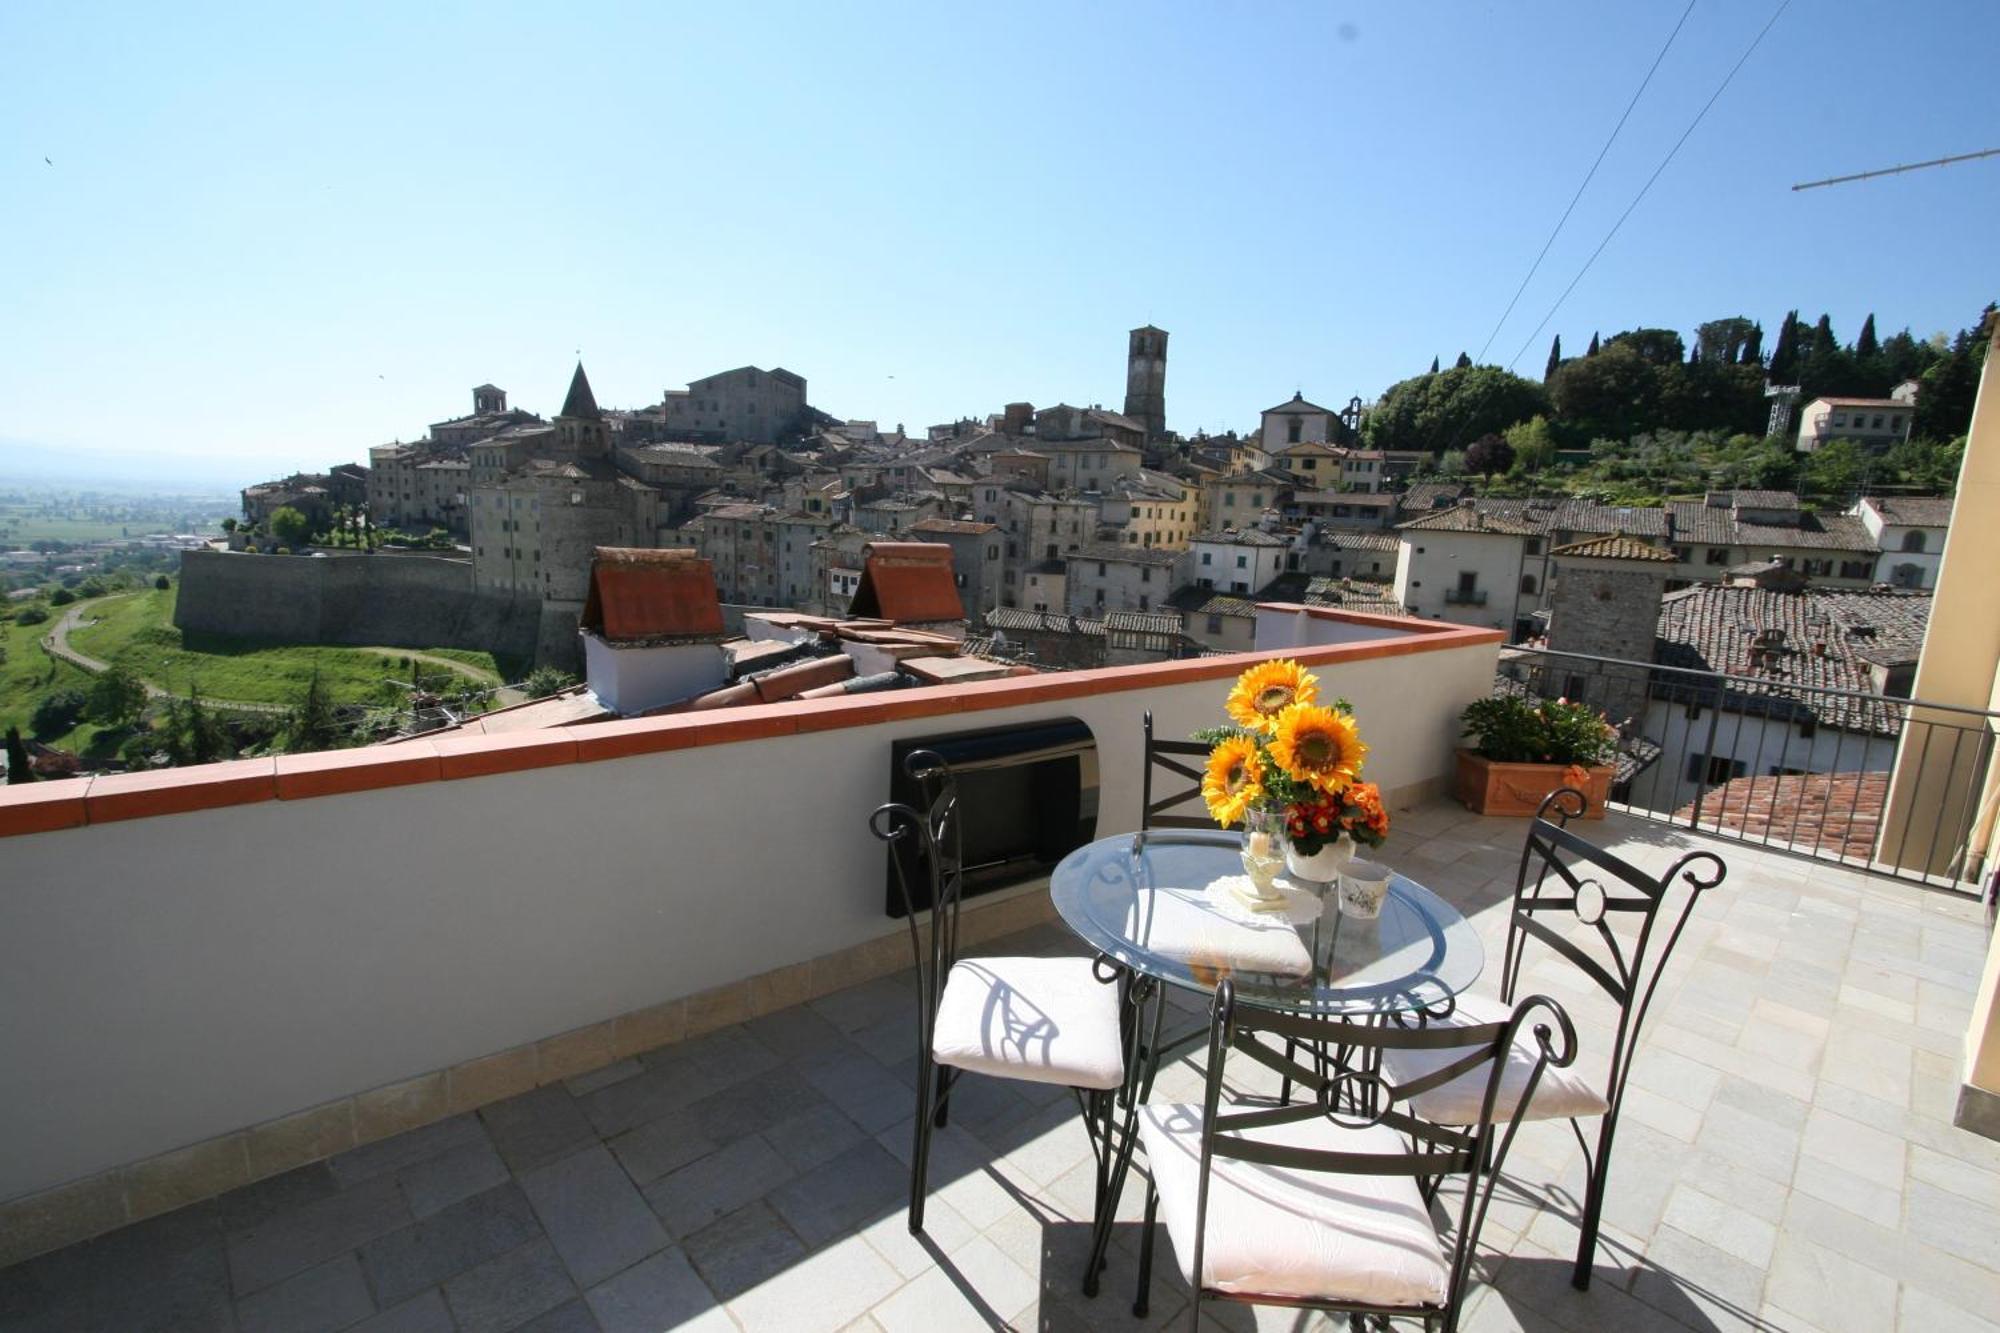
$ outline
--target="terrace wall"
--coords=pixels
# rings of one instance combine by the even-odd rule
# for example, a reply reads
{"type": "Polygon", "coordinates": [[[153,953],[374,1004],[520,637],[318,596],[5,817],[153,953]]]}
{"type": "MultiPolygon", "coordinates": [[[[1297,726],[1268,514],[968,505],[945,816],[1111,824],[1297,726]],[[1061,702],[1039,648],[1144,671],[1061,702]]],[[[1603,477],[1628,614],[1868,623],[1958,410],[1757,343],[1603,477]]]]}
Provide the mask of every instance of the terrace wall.
{"type": "MultiPolygon", "coordinates": [[[[0,1221],[58,1217],[52,1244],[109,1225],[656,1045],[908,964],[906,937],[883,913],[884,855],[864,819],[886,795],[893,739],[1074,715],[1090,725],[1101,751],[1101,834],[1137,826],[1143,710],[1171,737],[1214,722],[1244,656],[1004,680],[504,736],[462,737],[0,791],[0,822],[10,874],[0,901],[0,1062],[14,1091],[0,1103],[0,1202],[78,1182],[0,1210],[0,1221]]],[[[1372,748],[1366,771],[1396,803],[1442,790],[1462,705],[1491,691],[1499,635],[1375,617],[1343,624],[1364,640],[1298,650],[1331,692],[1351,699],[1372,748]]],[[[1043,886],[1028,886],[1009,920],[1015,929],[1047,911],[1043,886]]]]}

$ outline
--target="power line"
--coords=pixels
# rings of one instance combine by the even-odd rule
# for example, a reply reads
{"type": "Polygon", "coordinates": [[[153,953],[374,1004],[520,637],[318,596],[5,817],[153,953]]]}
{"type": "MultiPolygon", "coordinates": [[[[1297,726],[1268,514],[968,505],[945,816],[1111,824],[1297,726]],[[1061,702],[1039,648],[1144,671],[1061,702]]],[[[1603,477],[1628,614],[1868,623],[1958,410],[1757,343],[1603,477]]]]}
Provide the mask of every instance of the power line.
{"type": "Polygon", "coordinates": [[[1689,0],[1687,7],[1665,41],[1612,131],[1494,327],[1475,359],[1475,363],[1483,362],[1487,351],[1520,299],[1589,185],[1695,6],[1696,0],[1689,0]]]}
{"type": "Polygon", "coordinates": [[[1867,171],[1794,185],[1790,187],[1793,192],[1884,176],[2000,155],[2000,147],[1882,169],[1867,171]]]}
{"type": "Polygon", "coordinates": [[[1511,370],[1607,247],[1626,221],[1694,132],[1789,5],[1790,0],[1781,0],[1772,16],[1757,34],[1719,85],[1607,233],[1541,321],[1529,335],[1508,365],[1511,370]]]}

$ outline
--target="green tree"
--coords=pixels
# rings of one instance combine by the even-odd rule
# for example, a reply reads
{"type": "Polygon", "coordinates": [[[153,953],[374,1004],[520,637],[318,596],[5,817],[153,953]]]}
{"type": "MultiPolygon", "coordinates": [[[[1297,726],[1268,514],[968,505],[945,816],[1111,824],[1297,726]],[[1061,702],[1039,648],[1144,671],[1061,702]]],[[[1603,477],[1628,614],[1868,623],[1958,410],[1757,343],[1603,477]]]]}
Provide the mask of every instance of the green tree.
{"type": "Polygon", "coordinates": [[[1628,346],[1643,360],[1654,365],[1678,365],[1686,360],[1685,344],[1680,334],[1673,330],[1653,328],[1640,328],[1619,333],[1609,340],[1607,346],[1628,346]]]}
{"type": "Polygon", "coordinates": [[[175,765],[189,765],[215,762],[227,756],[230,749],[227,731],[218,717],[202,703],[198,686],[191,685],[186,699],[169,698],[163,736],[168,754],[175,765]]]}
{"type": "Polygon", "coordinates": [[[1557,446],[1546,416],[1538,415],[1529,420],[1510,427],[1504,432],[1505,443],[1513,450],[1514,469],[1531,474],[1542,470],[1554,462],[1557,446]]]}
{"type": "Polygon", "coordinates": [[[15,623],[26,626],[44,623],[50,618],[47,608],[37,605],[28,605],[17,611],[14,616],[15,623]]]}
{"type": "Polygon", "coordinates": [[[1586,356],[1590,357],[1594,357],[1598,355],[1601,349],[1601,343],[1599,334],[1595,331],[1586,352],[1586,356]]]}
{"type": "Polygon", "coordinates": [[[1548,389],[1558,417],[1574,434],[1625,439],[1656,427],[1660,421],[1661,379],[1631,344],[1612,341],[1596,355],[1565,362],[1548,389]]]}
{"type": "Polygon", "coordinates": [[[1753,325],[1751,331],[1744,344],[1739,359],[1739,364],[1748,365],[1761,365],[1763,332],[1760,323],[1753,325]]]}
{"type": "Polygon", "coordinates": [[[1435,375],[1440,372],[1440,362],[1438,357],[1434,356],[1428,374],[1435,375]]]}
{"type": "Polygon", "coordinates": [[[1476,440],[1465,450],[1465,464],[1467,468],[1489,478],[1496,473],[1504,472],[1511,468],[1515,460],[1514,451],[1502,435],[1495,433],[1487,433],[1476,440]]]}
{"type": "Polygon", "coordinates": [[[89,689],[87,697],[87,715],[92,720],[108,727],[123,727],[137,719],[145,707],[147,696],[144,684],[130,668],[121,664],[114,664],[110,669],[96,677],[89,689]]]}
{"type": "Polygon", "coordinates": [[[8,726],[5,735],[5,750],[8,764],[7,783],[11,785],[31,783],[37,780],[32,768],[29,755],[17,726],[8,726]]]}
{"type": "Polygon", "coordinates": [[[109,591],[102,579],[93,576],[84,580],[77,589],[78,595],[86,599],[104,596],[109,591]]]}
{"type": "Polygon", "coordinates": [[[1560,335],[1556,334],[1553,338],[1545,369],[1544,379],[1545,383],[1553,377],[1561,363],[1561,344],[1560,335]]]}
{"type": "Polygon", "coordinates": [[[544,666],[530,672],[523,684],[523,691],[530,698],[542,698],[559,692],[576,683],[574,676],[557,668],[544,666]]]}
{"type": "Polygon", "coordinates": [[[315,669],[298,704],[289,715],[284,734],[284,745],[287,752],[295,753],[339,748],[345,736],[335,716],[332,700],[323,686],[319,672],[315,669]]]}
{"type": "Polygon", "coordinates": [[[221,525],[222,530],[226,533],[232,533],[236,531],[239,525],[237,519],[233,517],[227,517],[222,520],[221,525]]]}
{"type": "Polygon", "coordinates": [[[165,573],[156,576],[153,582],[153,586],[156,590],[165,591],[170,590],[171,586],[171,581],[165,573]]]}
{"type": "Polygon", "coordinates": [[[1695,359],[1709,364],[1732,364],[1740,361],[1743,348],[1748,344],[1753,328],[1752,322],[1745,317],[1735,316],[1704,322],[1698,326],[1695,347],[1695,359]]]}
{"type": "Polygon", "coordinates": [[[69,605],[77,600],[77,594],[68,588],[58,587],[51,594],[49,600],[51,605],[59,607],[69,605]]]}
{"type": "Polygon", "coordinates": [[[1854,351],[1857,357],[1868,358],[1878,355],[1880,351],[1880,345],[1877,337],[1874,312],[1870,312],[1867,316],[1854,346],[1854,351]]]}
{"type": "Polygon", "coordinates": [[[1459,369],[1466,369],[1471,367],[1472,363],[1470,357],[1465,351],[1461,351],[1456,360],[1454,368],[1459,369]]]}
{"type": "Polygon", "coordinates": [[[1843,503],[1858,491],[1871,470],[1871,461],[1865,451],[1852,440],[1836,439],[1824,444],[1807,456],[1801,468],[1800,485],[1809,495],[1843,503]]]}
{"type": "Polygon", "coordinates": [[[46,740],[63,734],[74,728],[84,715],[88,702],[82,691],[71,688],[57,691],[45,696],[33,710],[29,722],[31,733],[38,738],[46,740]]]}
{"type": "Polygon", "coordinates": [[[268,527],[273,537],[281,544],[287,547],[297,547],[309,533],[310,522],[302,512],[291,506],[281,506],[270,514],[268,521],[268,527]]]}
{"type": "Polygon", "coordinates": [[[1790,385],[1799,383],[1800,356],[1797,311],[1793,310],[1787,313],[1781,324],[1768,366],[1769,378],[1773,384],[1790,385]]]}
{"type": "Polygon", "coordinates": [[[1371,447],[1436,451],[1456,448],[1482,434],[1494,433],[1549,410],[1549,397],[1543,386],[1493,366],[1455,368],[1391,385],[1368,420],[1365,432],[1371,447]]]}

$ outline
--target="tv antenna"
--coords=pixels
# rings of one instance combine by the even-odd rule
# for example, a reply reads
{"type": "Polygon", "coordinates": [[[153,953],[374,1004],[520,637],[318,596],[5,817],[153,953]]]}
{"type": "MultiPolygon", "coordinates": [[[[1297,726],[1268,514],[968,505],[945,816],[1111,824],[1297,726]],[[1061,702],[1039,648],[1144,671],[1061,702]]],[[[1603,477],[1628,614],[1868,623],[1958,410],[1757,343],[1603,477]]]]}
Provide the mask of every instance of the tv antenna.
{"type": "Polygon", "coordinates": [[[1908,172],[2000,155],[2000,147],[1968,153],[1952,155],[1930,160],[1838,176],[1794,185],[1790,187],[1793,192],[1908,172]]]}

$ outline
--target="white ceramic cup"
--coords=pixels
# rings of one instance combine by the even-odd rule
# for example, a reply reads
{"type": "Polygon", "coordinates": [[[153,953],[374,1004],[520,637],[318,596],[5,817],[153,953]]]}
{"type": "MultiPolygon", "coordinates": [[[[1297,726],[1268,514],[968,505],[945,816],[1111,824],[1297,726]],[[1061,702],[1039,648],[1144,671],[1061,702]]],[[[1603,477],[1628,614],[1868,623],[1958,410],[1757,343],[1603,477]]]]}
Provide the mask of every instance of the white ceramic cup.
{"type": "Polygon", "coordinates": [[[1378,863],[1357,859],[1351,861],[1341,873],[1339,896],[1341,914],[1361,919],[1374,919],[1378,917],[1386,898],[1392,873],[1388,868],[1378,863]]]}

